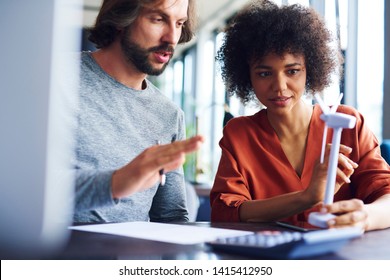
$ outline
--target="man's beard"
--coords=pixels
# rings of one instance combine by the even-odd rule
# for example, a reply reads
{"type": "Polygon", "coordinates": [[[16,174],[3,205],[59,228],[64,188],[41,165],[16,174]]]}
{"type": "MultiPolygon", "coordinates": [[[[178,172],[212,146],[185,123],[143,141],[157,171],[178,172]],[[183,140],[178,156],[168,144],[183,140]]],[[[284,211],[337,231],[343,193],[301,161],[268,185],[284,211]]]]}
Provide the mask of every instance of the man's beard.
{"type": "Polygon", "coordinates": [[[161,45],[156,47],[154,47],[147,49],[142,48],[138,44],[134,42],[129,39],[130,32],[125,32],[121,39],[121,46],[123,53],[128,61],[132,63],[138,70],[148,75],[156,76],[161,74],[165,69],[169,62],[165,63],[161,68],[154,68],[149,61],[149,54],[158,51],[165,51],[173,53],[174,49],[168,44],[161,45]]]}

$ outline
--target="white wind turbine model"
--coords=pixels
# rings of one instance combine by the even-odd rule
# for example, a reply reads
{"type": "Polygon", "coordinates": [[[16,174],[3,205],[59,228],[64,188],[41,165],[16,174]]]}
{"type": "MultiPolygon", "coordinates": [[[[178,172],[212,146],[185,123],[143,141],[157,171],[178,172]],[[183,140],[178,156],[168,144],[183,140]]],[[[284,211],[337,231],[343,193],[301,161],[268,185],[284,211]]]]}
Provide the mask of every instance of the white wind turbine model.
{"type": "MultiPolygon", "coordinates": [[[[350,115],[335,112],[343,96],[341,92],[337,103],[330,108],[326,106],[318,94],[314,96],[321,108],[323,113],[320,117],[325,123],[321,154],[321,163],[323,163],[325,151],[327,134],[328,127],[333,128],[333,135],[327,174],[326,189],[324,200],[324,204],[327,205],[333,203],[334,191],[335,187],[338,162],[338,157],[340,145],[341,135],[343,128],[348,128],[350,129],[354,127],[356,123],[356,118],[350,115]]],[[[327,228],[327,221],[333,218],[335,215],[328,213],[313,212],[309,214],[308,222],[316,227],[327,228]]]]}

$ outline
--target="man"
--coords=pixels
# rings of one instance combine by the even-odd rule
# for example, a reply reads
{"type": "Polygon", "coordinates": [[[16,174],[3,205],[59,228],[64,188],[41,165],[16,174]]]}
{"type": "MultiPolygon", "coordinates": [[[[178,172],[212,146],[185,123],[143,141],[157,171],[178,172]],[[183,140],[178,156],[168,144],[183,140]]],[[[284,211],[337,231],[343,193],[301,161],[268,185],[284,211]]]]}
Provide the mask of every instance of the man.
{"type": "Polygon", "coordinates": [[[76,197],[74,223],[144,221],[168,222],[188,220],[185,199],[184,180],[182,166],[185,154],[196,151],[204,140],[200,135],[186,141],[183,112],[178,108],[147,80],[147,75],[157,75],[162,73],[169,62],[177,44],[189,41],[193,37],[194,0],[104,0],[95,25],[91,30],[90,39],[99,49],[95,52],[82,52],[81,57],[78,121],[76,139],[76,197]],[[166,177],[166,184],[159,184],[161,180],[166,177]]]}

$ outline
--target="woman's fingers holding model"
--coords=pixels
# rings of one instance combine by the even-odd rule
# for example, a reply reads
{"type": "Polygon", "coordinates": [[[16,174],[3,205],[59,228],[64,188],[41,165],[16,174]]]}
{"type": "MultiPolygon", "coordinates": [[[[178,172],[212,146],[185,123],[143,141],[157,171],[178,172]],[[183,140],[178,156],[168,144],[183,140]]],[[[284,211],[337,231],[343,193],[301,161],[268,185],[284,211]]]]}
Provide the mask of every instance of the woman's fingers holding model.
{"type": "Polygon", "coordinates": [[[328,222],[328,225],[331,227],[359,226],[360,228],[366,229],[368,222],[368,214],[365,209],[364,204],[361,200],[357,199],[347,200],[339,201],[329,205],[324,206],[327,212],[331,213],[336,215],[336,217],[328,222]]]}

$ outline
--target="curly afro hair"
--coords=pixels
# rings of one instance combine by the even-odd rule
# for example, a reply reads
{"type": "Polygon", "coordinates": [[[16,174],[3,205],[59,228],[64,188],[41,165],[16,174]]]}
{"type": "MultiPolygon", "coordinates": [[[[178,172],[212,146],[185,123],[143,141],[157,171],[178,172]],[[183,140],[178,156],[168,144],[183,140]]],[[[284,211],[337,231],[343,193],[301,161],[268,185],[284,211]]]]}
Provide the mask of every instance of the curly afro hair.
{"type": "Polygon", "coordinates": [[[330,85],[332,75],[336,69],[342,74],[342,56],[339,49],[332,49],[331,45],[333,37],[320,16],[311,8],[304,7],[300,5],[280,6],[266,0],[257,0],[252,2],[238,13],[227,28],[224,40],[216,58],[221,65],[222,76],[230,96],[236,94],[244,104],[256,98],[251,84],[249,70],[249,61],[261,59],[269,53],[280,55],[287,53],[304,55],[307,71],[306,92],[311,93],[319,92],[330,85]]]}

